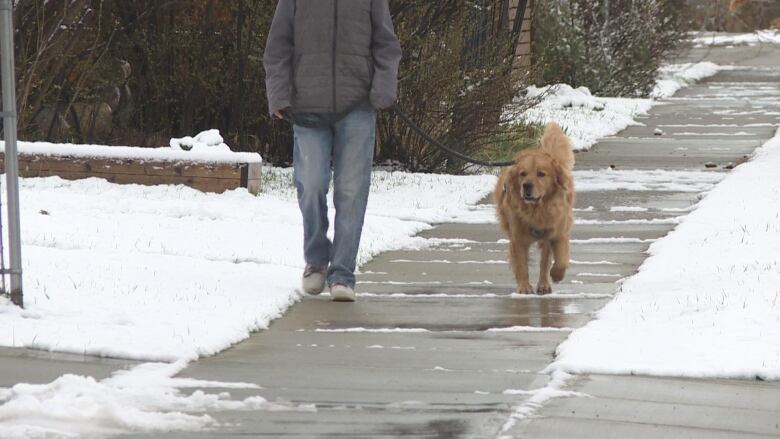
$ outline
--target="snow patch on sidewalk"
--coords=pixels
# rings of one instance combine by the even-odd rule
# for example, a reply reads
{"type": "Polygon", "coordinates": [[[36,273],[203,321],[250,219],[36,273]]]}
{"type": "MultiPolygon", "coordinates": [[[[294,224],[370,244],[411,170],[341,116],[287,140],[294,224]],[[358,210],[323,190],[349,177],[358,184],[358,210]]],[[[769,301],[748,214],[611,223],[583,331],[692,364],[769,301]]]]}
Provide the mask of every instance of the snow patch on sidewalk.
{"type": "Polygon", "coordinates": [[[727,175],[725,173],[712,171],[684,170],[675,171],[667,170],[616,170],[607,168],[602,170],[578,170],[573,173],[577,192],[608,191],[616,191],[621,190],[646,192],[651,191],[692,192],[705,192],[711,189],[727,175]]]}
{"type": "Polygon", "coordinates": [[[546,386],[538,389],[528,390],[507,389],[502,393],[505,395],[520,395],[529,397],[516,406],[509,418],[502,427],[499,439],[510,439],[515,436],[507,435],[519,422],[535,417],[537,413],[544,405],[553,399],[560,398],[583,397],[591,397],[586,394],[565,389],[572,376],[566,373],[560,371],[556,371],[551,374],[550,380],[546,386]]]}
{"type": "Polygon", "coordinates": [[[116,372],[112,377],[99,381],[91,377],[64,375],[50,383],[41,385],[19,384],[7,389],[0,389],[0,434],[3,438],[104,437],[129,432],[203,431],[216,426],[217,422],[205,412],[250,410],[287,411],[316,411],[316,406],[271,403],[258,395],[239,400],[232,399],[228,392],[210,393],[198,389],[189,394],[179,389],[204,388],[237,389],[259,389],[257,385],[246,383],[219,383],[172,377],[186,366],[185,361],[170,364],[147,363],[126,371],[116,372]]]}
{"type": "Polygon", "coordinates": [[[575,332],[559,347],[557,360],[548,370],[585,373],[643,374],[665,376],[780,379],[780,230],[780,188],[775,175],[780,164],[780,131],[776,136],[756,151],[752,160],[737,168],[709,193],[672,233],[650,246],[650,257],[640,268],[639,273],[623,282],[621,293],[598,314],[598,318],[575,332]]]}
{"type": "MultiPolygon", "coordinates": [[[[706,192],[710,190],[728,174],[723,172],[690,170],[669,171],[665,170],[616,170],[608,168],[601,170],[581,170],[573,172],[575,189],[579,193],[599,191],[628,191],[645,192],[658,191],[696,193],[706,192]]],[[[493,224],[498,222],[495,212],[495,207],[491,205],[479,205],[469,207],[459,214],[452,217],[451,221],[472,224],[493,224]]],[[[666,218],[611,220],[600,220],[576,218],[576,224],[677,224],[678,218],[666,218]]],[[[592,212],[596,208],[580,210],[575,212],[592,212]]],[[[499,240],[498,244],[508,244],[509,240],[499,240]]],[[[634,207],[624,211],[640,212],[634,207]]]]}

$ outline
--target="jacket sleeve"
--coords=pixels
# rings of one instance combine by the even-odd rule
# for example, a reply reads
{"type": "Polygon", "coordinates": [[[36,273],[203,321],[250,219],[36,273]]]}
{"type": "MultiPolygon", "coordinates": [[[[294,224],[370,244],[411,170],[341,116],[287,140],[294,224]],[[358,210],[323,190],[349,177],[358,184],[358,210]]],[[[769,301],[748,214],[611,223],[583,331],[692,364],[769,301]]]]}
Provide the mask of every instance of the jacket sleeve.
{"type": "Polygon", "coordinates": [[[294,28],[295,0],[279,0],[271,25],[263,57],[263,63],[265,71],[266,90],[270,114],[291,106],[292,92],[292,75],[294,51],[294,28]]]}
{"type": "Polygon", "coordinates": [[[372,52],[374,67],[374,72],[370,97],[372,106],[377,109],[384,109],[393,105],[397,99],[398,77],[398,72],[402,54],[400,44],[394,30],[388,3],[388,0],[372,0],[371,14],[373,31],[372,42],[372,52]]]}

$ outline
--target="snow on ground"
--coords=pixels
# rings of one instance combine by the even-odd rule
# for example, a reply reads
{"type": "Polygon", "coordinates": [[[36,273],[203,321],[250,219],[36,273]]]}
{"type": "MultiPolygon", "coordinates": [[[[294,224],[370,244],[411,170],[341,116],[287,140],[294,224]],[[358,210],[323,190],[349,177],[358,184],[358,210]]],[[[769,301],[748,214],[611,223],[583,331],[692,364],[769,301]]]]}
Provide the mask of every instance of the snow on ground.
{"type": "Polygon", "coordinates": [[[587,88],[583,87],[575,89],[565,84],[558,84],[539,88],[533,87],[528,89],[529,97],[544,96],[539,104],[529,109],[517,117],[529,123],[537,123],[544,124],[555,121],[563,127],[571,139],[575,150],[587,150],[601,138],[615,134],[629,126],[638,124],[633,120],[635,116],[646,112],[652,107],[652,99],[606,98],[592,96],[587,88]]]}
{"type": "MultiPolygon", "coordinates": [[[[291,182],[292,170],[267,168],[264,182],[269,192],[256,197],[241,189],[222,194],[207,194],[182,186],[157,186],[115,185],[100,179],[68,181],[57,178],[20,179],[26,310],[19,310],[0,297],[0,327],[13,329],[0,332],[0,346],[16,347],[172,363],[177,367],[144,365],[100,382],[88,377],[65,376],[45,386],[18,385],[10,389],[0,389],[0,430],[12,437],[66,437],[71,434],[101,437],[121,431],[193,430],[214,426],[214,421],[202,412],[225,409],[303,409],[297,406],[279,407],[257,397],[237,402],[224,394],[179,394],[180,381],[172,378],[188,361],[218,352],[264,328],[302,296],[297,290],[303,266],[301,220],[291,182]],[[125,386],[116,376],[138,377],[136,385],[125,386]],[[157,370],[152,386],[147,386],[150,367],[157,370]]],[[[412,236],[437,222],[452,220],[494,188],[495,176],[448,176],[375,172],[359,258],[362,264],[381,251],[434,244],[412,236]]],[[[229,382],[214,386],[231,387],[229,382]]]]}
{"type": "Polygon", "coordinates": [[[780,30],[759,30],[752,33],[743,33],[745,34],[733,33],[699,32],[693,34],[692,42],[695,47],[714,46],[730,46],[747,45],[752,46],[760,44],[780,44],[780,30]]]}
{"type": "MultiPolygon", "coordinates": [[[[575,150],[587,150],[601,138],[613,135],[629,126],[639,124],[633,119],[638,115],[646,113],[656,102],[652,99],[643,99],[596,97],[585,87],[573,88],[565,83],[541,87],[528,87],[526,98],[541,98],[540,103],[515,117],[526,122],[545,124],[553,121],[558,122],[572,139],[575,150]]],[[[721,67],[708,61],[694,64],[682,64],[668,65],[661,69],[656,87],[650,95],[654,98],[662,98],[671,96],[679,89],[699,80],[714,75],[721,67]]]]}
{"type": "Polygon", "coordinates": [[[709,193],[672,233],[650,246],[650,257],[641,267],[638,274],[626,280],[616,298],[598,313],[597,319],[577,330],[559,347],[557,361],[548,369],[573,373],[606,373],[714,377],[780,379],[780,241],[780,187],[776,175],[780,162],[780,131],[774,138],[757,151],[751,161],[737,168],[709,193]]]}

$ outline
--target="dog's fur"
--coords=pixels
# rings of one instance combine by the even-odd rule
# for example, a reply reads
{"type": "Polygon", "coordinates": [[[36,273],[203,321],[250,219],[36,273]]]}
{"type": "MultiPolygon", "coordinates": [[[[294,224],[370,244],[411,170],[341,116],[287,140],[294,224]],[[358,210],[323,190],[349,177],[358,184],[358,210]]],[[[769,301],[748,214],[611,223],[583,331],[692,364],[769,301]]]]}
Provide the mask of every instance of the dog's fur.
{"type": "Polygon", "coordinates": [[[528,255],[531,244],[538,241],[541,252],[541,269],[536,294],[548,294],[552,292],[551,281],[561,282],[569,265],[570,251],[570,233],[573,223],[573,208],[575,195],[571,170],[574,164],[571,142],[558,124],[551,123],[546,126],[538,148],[522,151],[515,157],[515,164],[505,169],[500,176],[495,191],[495,199],[500,226],[510,237],[510,260],[517,282],[517,293],[531,295],[534,291],[529,281],[528,268],[528,255]]]}

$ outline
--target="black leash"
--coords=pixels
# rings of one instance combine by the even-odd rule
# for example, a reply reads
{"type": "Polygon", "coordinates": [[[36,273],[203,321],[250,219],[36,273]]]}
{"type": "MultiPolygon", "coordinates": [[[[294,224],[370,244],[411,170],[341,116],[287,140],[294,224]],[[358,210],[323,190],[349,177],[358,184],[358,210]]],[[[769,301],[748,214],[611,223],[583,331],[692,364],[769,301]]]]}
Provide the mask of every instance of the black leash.
{"type": "Polygon", "coordinates": [[[461,160],[477,165],[495,167],[502,167],[514,165],[514,160],[508,161],[486,161],[477,159],[464,154],[444,144],[438,140],[430,136],[427,132],[414,122],[408,114],[401,109],[398,105],[393,105],[392,110],[396,112],[403,122],[429,143],[441,149],[451,155],[461,160]]]}
{"type": "MultiPolygon", "coordinates": [[[[393,105],[391,108],[400,118],[403,122],[430,144],[436,146],[450,155],[466,162],[482,166],[497,167],[511,166],[516,162],[512,161],[489,161],[476,159],[456,150],[449,146],[434,138],[417,124],[413,121],[411,117],[397,105],[393,105]]],[[[315,114],[309,113],[299,114],[295,114],[288,109],[281,112],[285,120],[292,124],[310,128],[320,128],[331,125],[347,115],[353,109],[332,115],[315,114]]]]}
{"type": "MultiPolygon", "coordinates": [[[[404,123],[427,142],[454,157],[469,163],[482,166],[492,166],[496,167],[511,166],[515,164],[514,160],[509,160],[497,162],[486,160],[481,160],[470,157],[430,136],[427,132],[414,122],[410,116],[396,104],[391,107],[404,123]]],[[[282,111],[285,120],[293,124],[308,128],[323,128],[334,124],[343,118],[354,109],[350,109],[337,114],[330,115],[306,113],[302,114],[296,114],[288,109],[282,111]]]]}

